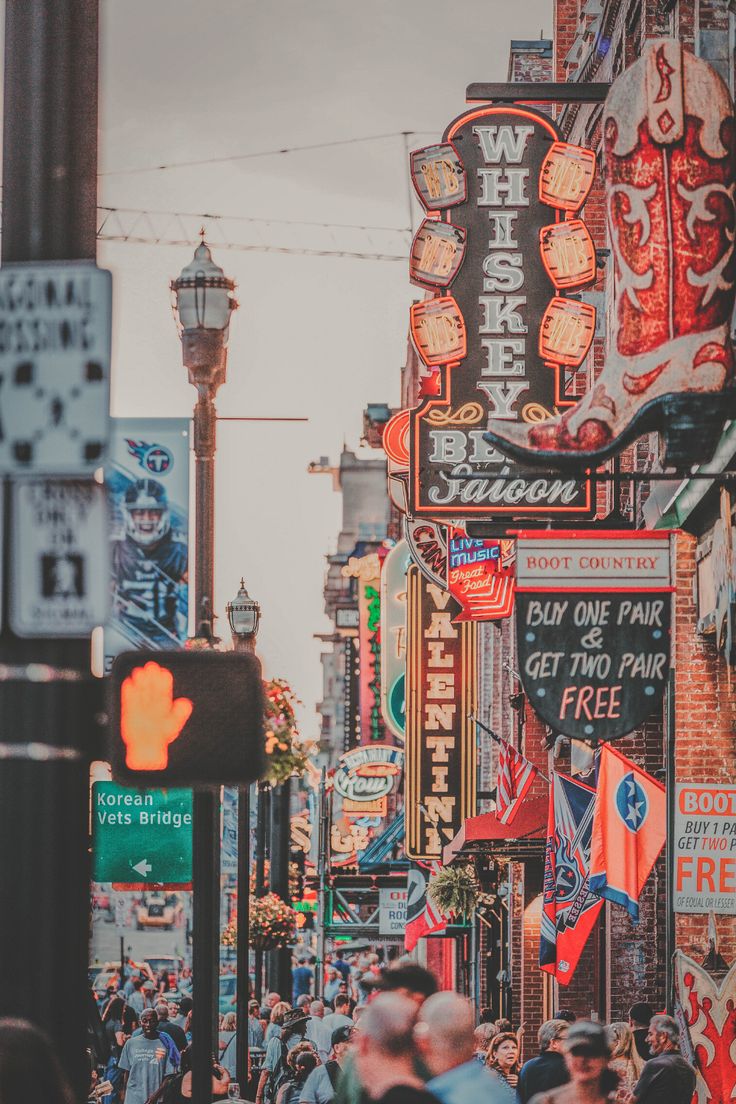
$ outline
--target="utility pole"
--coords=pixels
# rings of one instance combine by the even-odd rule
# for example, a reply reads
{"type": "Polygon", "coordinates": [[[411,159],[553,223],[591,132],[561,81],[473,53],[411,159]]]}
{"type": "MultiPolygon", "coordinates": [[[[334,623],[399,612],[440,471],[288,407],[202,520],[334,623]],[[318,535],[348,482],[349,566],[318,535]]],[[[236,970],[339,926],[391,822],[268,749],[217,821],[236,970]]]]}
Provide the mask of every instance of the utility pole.
{"type": "MultiPolygon", "coordinates": [[[[93,716],[102,700],[101,683],[91,678],[89,640],[18,639],[5,624],[0,637],[0,987],[0,1015],[26,1017],[49,1032],[78,1100],[87,1099],[89,1071],[86,1055],[89,997],[86,974],[90,920],[88,847],[89,763],[100,755],[93,716]]],[[[98,62],[98,0],[5,0],[2,262],[96,260],[96,223],[98,62]]],[[[2,609],[7,620],[11,539],[10,486],[6,478],[3,495],[2,609]]]]}

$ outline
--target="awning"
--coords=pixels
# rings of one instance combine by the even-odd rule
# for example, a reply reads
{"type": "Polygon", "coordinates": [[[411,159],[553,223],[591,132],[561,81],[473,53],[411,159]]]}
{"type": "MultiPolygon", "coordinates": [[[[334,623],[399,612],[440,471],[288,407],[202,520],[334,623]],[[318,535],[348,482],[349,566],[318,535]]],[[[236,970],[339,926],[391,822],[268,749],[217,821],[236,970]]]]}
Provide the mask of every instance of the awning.
{"type": "MultiPolygon", "coordinates": [[[[688,520],[705,496],[714,485],[714,481],[705,479],[685,479],[678,483],[671,484],[668,482],[663,485],[670,488],[670,497],[648,516],[647,503],[644,508],[645,520],[650,527],[662,529],[687,528],[688,520]]],[[[727,422],[712,459],[706,464],[702,465],[696,470],[719,473],[728,469],[736,452],[736,422],[727,422]]]]}
{"type": "Polygon", "coordinates": [[[512,824],[502,824],[493,812],[466,819],[463,826],[451,842],[444,847],[443,864],[447,865],[459,857],[482,853],[506,859],[520,860],[543,857],[545,847],[549,802],[547,796],[524,800],[512,824]]]}

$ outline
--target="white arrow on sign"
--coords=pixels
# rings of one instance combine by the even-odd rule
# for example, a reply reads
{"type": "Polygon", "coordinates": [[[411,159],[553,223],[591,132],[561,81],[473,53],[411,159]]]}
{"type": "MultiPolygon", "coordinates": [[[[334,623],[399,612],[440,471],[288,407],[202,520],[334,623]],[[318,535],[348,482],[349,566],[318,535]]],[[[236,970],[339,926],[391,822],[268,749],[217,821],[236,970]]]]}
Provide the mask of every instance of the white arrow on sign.
{"type": "Polygon", "coordinates": [[[152,871],[152,865],[145,859],[132,866],[132,869],[145,877],[152,871]]]}

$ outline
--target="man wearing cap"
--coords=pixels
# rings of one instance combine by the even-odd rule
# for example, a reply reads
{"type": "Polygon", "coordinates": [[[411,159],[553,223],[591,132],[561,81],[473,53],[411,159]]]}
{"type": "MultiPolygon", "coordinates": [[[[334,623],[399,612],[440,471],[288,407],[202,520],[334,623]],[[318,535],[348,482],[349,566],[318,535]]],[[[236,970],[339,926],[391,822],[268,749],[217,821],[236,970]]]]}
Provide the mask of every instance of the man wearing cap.
{"type": "Polygon", "coordinates": [[[351,1000],[345,995],[338,995],[335,999],[333,1012],[323,1018],[320,1025],[322,1038],[318,1046],[318,1050],[323,1061],[326,1059],[331,1047],[332,1034],[339,1027],[352,1027],[354,1022],[348,1014],[351,1000]]]}
{"type": "Polygon", "coordinates": [[[696,1073],[692,1066],[683,1058],[679,1050],[679,1028],[674,1018],[666,1015],[654,1015],[651,1020],[646,1040],[653,1057],[646,1062],[633,1091],[633,1097],[636,1104],[689,1104],[695,1089],[696,1073]]]}
{"type": "Polygon", "coordinates": [[[565,1059],[570,1079],[569,1083],[545,1092],[539,1093],[532,1098],[531,1104],[605,1104],[618,1082],[618,1076],[608,1068],[610,1049],[605,1027],[599,1023],[588,1021],[577,1021],[570,1026],[563,1044],[565,1059]]]}
{"type": "Polygon", "coordinates": [[[309,1075],[302,1089],[300,1104],[329,1104],[334,1100],[338,1077],[349,1048],[352,1028],[345,1026],[339,1026],[333,1032],[331,1038],[331,1052],[333,1057],[322,1065],[315,1068],[309,1075]]]}
{"type": "Polygon", "coordinates": [[[256,1094],[256,1104],[262,1104],[265,1099],[274,1100],[282,1077],[287,1067],[286,1061],[289,1051],[304,1039],[309,1017],[300,1009],[294,1008],[285,1013],[280,1036],[271,1038],[268,1043],[256,1094]]]}

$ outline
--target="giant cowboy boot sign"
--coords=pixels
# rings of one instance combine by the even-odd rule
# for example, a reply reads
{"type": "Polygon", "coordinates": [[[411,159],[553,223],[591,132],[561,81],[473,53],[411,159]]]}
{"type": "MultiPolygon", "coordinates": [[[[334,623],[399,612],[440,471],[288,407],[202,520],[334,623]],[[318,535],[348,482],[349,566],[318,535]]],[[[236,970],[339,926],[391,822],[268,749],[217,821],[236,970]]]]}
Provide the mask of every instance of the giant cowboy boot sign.
{"type": "Polygon", "coordinates": [[[725,420],[736,413],[730,322],[734,303],[736,217],[733,104],[722,78],[705,62],[684,51],[678,41],[667,39],[649,42],[641,58],[613,83],[604,107],[603,128],[607,219],[613,260],[615,319],[605,367],[583,398],[566,412],[537,424],[490,419],[485,439],[516,460],[578,469],[598,465],[640,435],[657,429],[664,437],[666,466],[684,469],[711,458],[725,420]]]}

